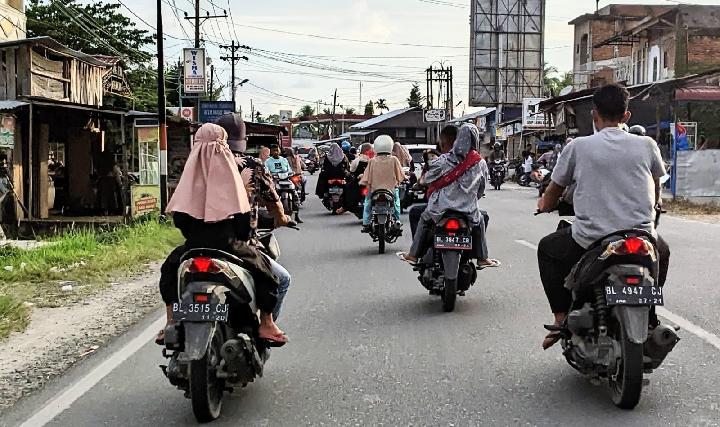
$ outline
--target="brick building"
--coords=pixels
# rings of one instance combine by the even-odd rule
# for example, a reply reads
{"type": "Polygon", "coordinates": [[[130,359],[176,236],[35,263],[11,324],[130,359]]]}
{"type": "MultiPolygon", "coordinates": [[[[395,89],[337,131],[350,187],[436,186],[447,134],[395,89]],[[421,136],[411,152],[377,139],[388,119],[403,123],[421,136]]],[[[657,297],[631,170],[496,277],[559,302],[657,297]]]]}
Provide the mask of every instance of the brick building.
{"type": "Polygon", "coordinates": [[[614,35],[593,45],[593,49],[629,49],[632,67],[629,78],[623,80],[630,84],[650,83],[698,73],[717,68],[720,62],[720,6],[688,5],[683,4],[673,7],[669,10],[656,16],[650,15],[636,23],[630,28],[618,32],[614,35]]]}
{"type": "Polygon", "coordinates": [[[573,82],[575,90],[580,90],[616,81],[627,81],[631,78],[632,64],[632,46],[628,44],[603,45],[599,44],[618,34],[626,31],[634,27],[649,17],[655,17],[673,10],[672,6],[636,5],[628,5],[612,4],[600,9],[596,12],[582,15],[569,22],[574,28],[574,43],[573,82]]]}

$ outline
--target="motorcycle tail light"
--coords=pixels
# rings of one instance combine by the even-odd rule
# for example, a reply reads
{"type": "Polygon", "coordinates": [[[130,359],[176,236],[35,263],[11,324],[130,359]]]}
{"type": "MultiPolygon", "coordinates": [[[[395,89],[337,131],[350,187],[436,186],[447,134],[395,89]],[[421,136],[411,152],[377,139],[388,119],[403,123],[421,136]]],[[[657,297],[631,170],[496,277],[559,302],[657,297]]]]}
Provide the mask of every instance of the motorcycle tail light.
{"type": "Polygon", "coordinates": [[[646,239],[635,236],[632,236],[625,239],[616,241],[609,244],[603,254],[599,257],[602,261],[613,255],[629,255],[650,256],[654,262],[656,260],[655,251],[651,243],[646,239]]]}
{"type": "Polygon", "coordinates": [[[369,194],[369,190],[368,187],[362,187],[360,190],[362,196],[364,197],[368,195],[369,194]]]}
{"type": "Polygon", "coordinates": [[[190,273],[216,273],[221,271],[220,267],[210,258],[206,257],[197,257],[192,259],[189,269],[190,273]]]}
{"type": "Polygon", "coordinates": [[[455,232],[461,229],[461,225],[459,221],[459,220],[452,218],[448,219],[444,226],[446,231],[451,232],[455,232]]]}
{"type": "Polygon", "coordinates": [[[195,294],[194,297],[194,302],[197,303],[205,303],[209,302],[209,295],[207,294],[195,294]]]}
{"type": "Polygon", "coordinates": [[[637,276],[630,276],[625,278],[625,283],[628,285],[639,285],[641,282],[642,278],[637,276]]]}
{"type": "Polygon", "coordinates": [[[345,180],[341,179],[333,179],[328,181],[328,183],[331,185],[345,185],[345,180]]]}

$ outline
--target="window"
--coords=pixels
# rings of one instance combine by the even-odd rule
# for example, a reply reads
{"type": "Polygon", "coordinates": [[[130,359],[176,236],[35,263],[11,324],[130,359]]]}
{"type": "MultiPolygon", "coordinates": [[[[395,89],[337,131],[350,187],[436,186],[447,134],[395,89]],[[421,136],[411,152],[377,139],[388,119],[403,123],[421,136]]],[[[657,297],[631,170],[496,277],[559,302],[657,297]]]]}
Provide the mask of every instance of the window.
{"type": "Polygon", "coordinates": [[[139,185],[159,185],[159,129],[156,127],[139,127],[137,130],[137,136],[139,168],[139,185]]]}
{"type": "Polygon", "coordinates": [[[397,129],[396,136],[399,138],[405,138],[406,136],[406,131],[403,127],[403,129],[397,129]]]}
{"type": "Polygon", "coordinates": [[[581,39],[580,48],[580,64],[585,64],[589,61],[588,54],[588,50],[589,38],[588,34],[584,34],[581,39]]]}
{"type": "Polygon", "coordinates": [[[658,64],[658,57],[654,57],[653,60],[652,76],[652,80],[653,82],[658,80],[658,73],[659,69],[658,64]]]}
{"type": "Polygon", "coordinates": [[[663,53],[663,60],[662,64],[663,68],[669,68],[670,64],[669,63],[668,53],[669,52],[665,51],[663,53]]]}
{"type": "Polygon", "coordinates": [[[419,128],[415,129],[415,138],[426,138],[426,129],[424,128],[419,128]]]}

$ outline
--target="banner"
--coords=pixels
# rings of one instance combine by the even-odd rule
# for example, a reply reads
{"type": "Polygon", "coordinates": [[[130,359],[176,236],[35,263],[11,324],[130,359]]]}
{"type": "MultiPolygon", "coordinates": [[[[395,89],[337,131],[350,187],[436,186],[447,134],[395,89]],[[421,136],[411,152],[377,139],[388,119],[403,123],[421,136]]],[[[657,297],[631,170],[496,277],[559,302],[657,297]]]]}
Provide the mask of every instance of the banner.
{"type": "Polygon", "coordinates": [[[152,213],[159,212],[160,208],[159,202],[160,198],[160,187],[156,185],[133,185],[131,188],[131,214],[133,218],[135,218],[152,213]]]}
{"type": "Polygon", "coordinates": [[[191,48],[185,48],[183,51],[184,65],[184,93],[189,94],[203,94],[207,92],[206,83],[207,78],[206,73],[206,69],[205,50],[202,48],[197,49],[191,48]]]}
{"type": "Polygon", "coordinates": [[[8,115],[0,115],[0,148],[13,148],[15,143],[15,137],[14,139],[15,129],[15,117],[8,115]]]}

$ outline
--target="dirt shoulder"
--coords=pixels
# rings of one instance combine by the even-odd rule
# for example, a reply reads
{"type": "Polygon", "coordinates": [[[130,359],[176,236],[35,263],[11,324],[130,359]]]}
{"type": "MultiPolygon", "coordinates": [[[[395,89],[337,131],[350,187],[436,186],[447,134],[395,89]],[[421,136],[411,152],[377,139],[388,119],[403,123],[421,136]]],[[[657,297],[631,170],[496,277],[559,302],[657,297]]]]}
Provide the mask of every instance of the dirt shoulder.
{"type": "Polygon", "coordinates": [[[664,200],[663,207],[669,215],[681,218],[713,224],[720,224],[720,205],[712,204],[699,204],[680,199],[677,200],[667,199],[664,200]]]}
{"type": "Polygon", "coordinates": [[[159,264],[151,264],[145,274],[132,276],[119,283],[113,283],[98,293],[70,305],[54,308],[36,308],[32,310],[30,322],[25,332],[15,332],[0,344],[0,410],[11,406],[21,398],[42,387],[78,361],[88,356],[122,333],[148,313],[161,307],[162,303],[158,292],[159,264]]]}

